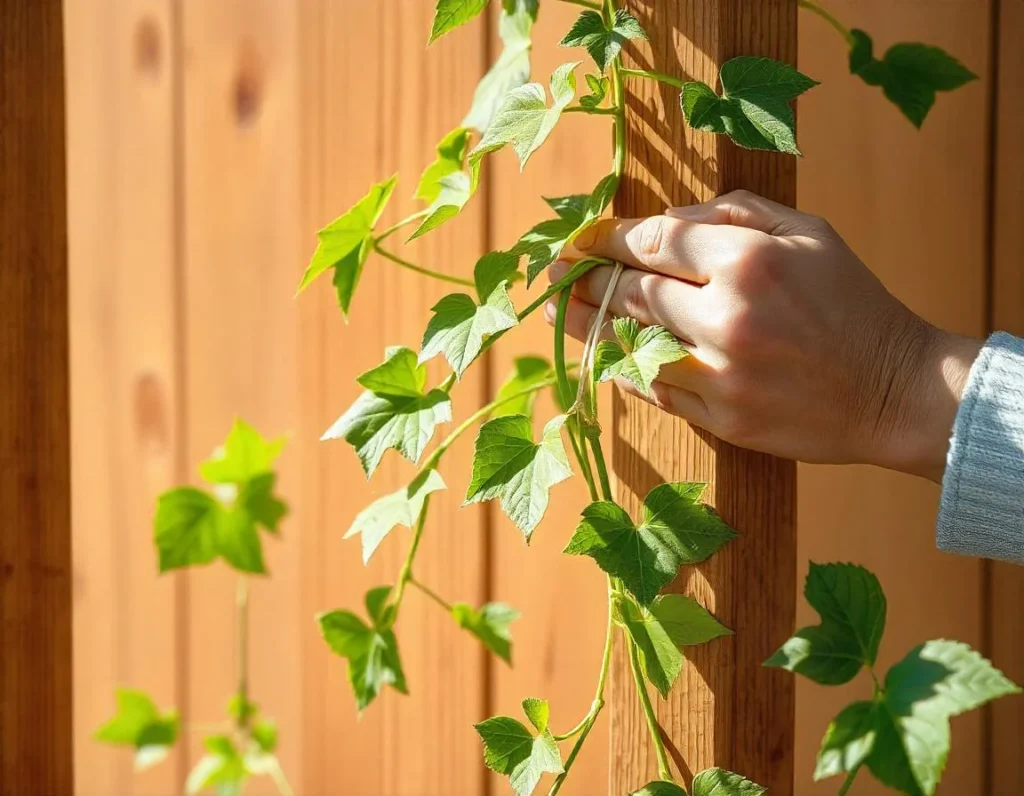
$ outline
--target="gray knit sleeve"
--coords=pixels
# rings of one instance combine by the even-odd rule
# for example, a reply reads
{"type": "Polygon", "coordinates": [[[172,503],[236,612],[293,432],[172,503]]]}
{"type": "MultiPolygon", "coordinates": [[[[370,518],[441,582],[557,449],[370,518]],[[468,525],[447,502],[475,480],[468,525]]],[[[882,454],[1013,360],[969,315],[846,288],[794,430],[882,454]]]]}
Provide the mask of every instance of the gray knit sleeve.
{"type": "Polygon", "coordinates": [[[1024,563],[1024,341],[1005,333],[996,333],[990,337],[972,368],[954,426],[944,479],[936,538],[939,549],[970,555],[1024,563]]]}

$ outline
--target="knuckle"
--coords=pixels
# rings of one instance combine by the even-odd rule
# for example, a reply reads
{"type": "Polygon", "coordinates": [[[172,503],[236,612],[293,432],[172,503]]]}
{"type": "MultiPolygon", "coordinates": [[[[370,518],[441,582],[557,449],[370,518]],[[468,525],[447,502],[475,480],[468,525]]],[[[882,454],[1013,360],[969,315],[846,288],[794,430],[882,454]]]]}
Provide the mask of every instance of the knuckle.
{"type": "Polygon", "coordinates": [[[737,189],[726,194],[724,198],[738,205],[747,207],[754,203],[757,199],[757,195],[746,189],[737,189]]]}
{"type": "Polygon", "coordinates": [[[652,265],[661,263],[669,257],[672,247],[673,236],[681,225],[679,220],[663,216],[655,216],[644,220],[634,230],[634,243],[638,257],[643,264],[652,265]]]}
{"type": "Polygon", "coordinates": [[[643,276],[640,272],[627,270],[620,279],[622,294],[622,305],[627,315],[636,318],[642,317],[646,314],[648,302],[643,276]]]}
{"type": "Polygon", "coordinates": [[[731,308],[723,314],[718,323],[720,343],[723,350],[734,356],[740,357],[757,344],[757,325],[754,306],[748,303],[741,303],[731,308]]]}
{"type": "Polygon", "coordinates": [[[736,252],[732,263],[737,285],[741,292],[761,292],[769,286],[780,281],[782,277],[783,265],[774,239],[766,235],[759,234],[750,238],[736,252]]]}

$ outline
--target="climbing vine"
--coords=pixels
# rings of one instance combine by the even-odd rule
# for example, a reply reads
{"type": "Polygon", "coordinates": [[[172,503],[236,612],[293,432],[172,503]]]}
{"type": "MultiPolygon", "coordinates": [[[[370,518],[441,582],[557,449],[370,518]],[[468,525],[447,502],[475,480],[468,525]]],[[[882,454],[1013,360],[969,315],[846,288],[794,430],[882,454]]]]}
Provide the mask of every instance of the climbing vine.
{"type": "MultiPolygon", "coordinates": [[[[660,593],[683,565],[704,562],[738,535],[702,500],[703,483],[664,483],[652,489],[635,518],[615,502],[598,420],[599,383],[622,378],[647,395],[662,366],[684,358],[688,352],[667,329],[608,316],[608,302],[623,266],[601,258],[585,258],[519,310],[512,289],[521,280],[528,289],[574,239],[606,213],[621,182],[627,157],[626,81],[653,80],[676,87],[686,122],[698,131],[726,135],[738,146],[798,156],[792,101],[818,84],[785,62],[743,56],[722,64],[718,87],[622,65],[623,46],[647,38],[639,20],[613,0],[559,0],[583,7],[561,46],[586,49],[595,67],[584,75],[587,92],[577,98],[579,60],[562,64],[544,85],[529,82],[531,35],[540,0],[502,0],[497,29],[504,49],[479,85],[463,123],[442,139],[415,190],[423,209],[389,227],[377,229],[396,186],[397,175],[374,185],[355,205],[318,233],[318,245],[298,287],[300,292],[330,270],[341,313],[348,316],[369,258],[461,287],[434,305],[418,349],[389,347],[381,364],[357,377],[364,391],[322,437],[351,445],[369,479],[390,448],[419,466],[408,485],[375,501],[357,515],[345,538],[359,536],[365,563],[395,527],[411,528],[408,551],[394,582],[368,591],[363,612],[339,608],[316,617],[328,648],[345,660],[358,711],[366,710],[385,687],[408,693],[397,633],[409,588],[421,593],[494,654],[511,664],[515,608],[499,603],[475,605],[450,601],[416,577],[416,562],[434,494],[448,488],[439,468],[453,442],[476,428],[477,437],[465,504],[496,500],[528,544],[545,515],[551,489],[577,471],[591,498],[563,552],[591,558],[606,575],[607,631],[591,707],[568,731],[555,731],[547,700],[523,699],[523,719],[498,715],[477,724],[485,765],[507,778],[517,796],[532,795],[546,777],[549,796],[559,793],[602,711],[613,646],[623,643],[657,760],[659,780],[642,786],[631,796],[686,796],[664,747],[648,686],[665,698],[682,671],[688,646],[710,643],[732,633],[692,597],[660,593]],[[389,241],[405,229],[413,240],[456,218],[477,191],[487,155],[510,146],[524,168],[566,112],[590,115],[614,129],[611,170],[590,193],[546,200],[554,216],[526,231],[509,249],[485,254],[464,278],[406,260],[389,241]],[[452,395],[466,370],[504,335],[549,301],[556,300],[553,357],[523,356],[497,394],[427,452],[439,427],[453,421],[452,395]],[[566,311],[573,282],[598,265],[614,266],[612,279],[579,361],[566,360],[564,343],[566,311]],[[550,389],[561,412],[535,433],[534,398],[550,389]],[[443,356],[452,372],[438,384],[429,386],[426,361],[443,356]]],[[[880,680],[874,668],[886,618],[886,600],[876,577],[858,566],[812,564],[805,593],[822,624],[800,630],[766,662],[828,685],[845,684],[866,668],[873,683],[872,697],[845,708],[827,728],[814,777],[845,775],[843,794],[864,767],[883,783],[912,796],[935,793],[949,747],[949,718],[1018,689],[982,657],[959,642],[930,641],[912,651],[880,680]]],[[[281,448],[239,421],[221,450],[200,470],[213,491],[181,487],[161,496],[154,529],[161,571],[221,560],[239,571],[239,677],[229,709],[229,730],[206,737],[207,754],[188,778],[188,793],[215,786],[219,793],[238,793],[247,777],[268,773],[286,795],[290,790],[274,754],[276,730],[249,698],[246,667],[248,573],[264,574],[259,528],[275,533],[286,507],[274,494],[272,463],[281,448]]],[[[898,43],[877,59],[870,36],[846,26],[811,0],[798,2],[838,31],[848,48],[850,71],[883,92],[916,127],[924,122],[940,91],[956,90],[976,76],[938,47],[898,43]]],[[[101,740],[135,746],[140,767],[158,760],[178,737],[178,717],[161,711],[141,692],[122,690],[117,716],[96,735],[101,740]]],[[[695,774],[692,796],[755,796],[765,789],[735,773],[716,768],[695,774]]],[[[437,0],[431,43],[482,13],[489,0],[437,0]]]]}

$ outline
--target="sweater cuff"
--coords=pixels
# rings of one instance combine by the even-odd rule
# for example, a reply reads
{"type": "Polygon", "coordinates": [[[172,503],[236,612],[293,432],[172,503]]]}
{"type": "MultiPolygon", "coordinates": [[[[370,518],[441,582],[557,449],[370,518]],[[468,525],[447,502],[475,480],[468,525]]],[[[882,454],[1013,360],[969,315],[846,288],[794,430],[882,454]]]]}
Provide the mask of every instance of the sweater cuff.
{"type": "Polygon", "coordinates": [[[991,336],[971,369],[953,430],[944,478],[936,538],[938,549],[967,555],[1024,563],[1024,341],[1005,333],[996,333],[991,336]]]}

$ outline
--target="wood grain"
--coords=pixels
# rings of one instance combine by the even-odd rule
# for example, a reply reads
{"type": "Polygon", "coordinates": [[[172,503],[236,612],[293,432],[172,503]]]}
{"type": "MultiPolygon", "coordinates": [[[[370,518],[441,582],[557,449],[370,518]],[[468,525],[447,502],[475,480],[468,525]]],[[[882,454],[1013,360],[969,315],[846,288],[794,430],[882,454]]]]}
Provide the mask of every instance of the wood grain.
{"type": "MultiPolygon", "coordinates": [[[[617,393],[614,406],[614,462],[622,505],[635,516],[647,491],[662,481],[696,480],[709,482],[708,500],[742,536],[702,566],[684,568],[670,590],[692,594],[737,634],[687,651],[688,664],[676,688],[656,708],[671,755],[687,783],[697,771],[716,764],[737,771],[780,794],[791,792],[793,777],[794,689],[792,675],[760,665],[793,630],[796,597],[795,468],[792,463],[733,448],[643,403],[617,393]]],[[[695,203],[734,189],[746,188],[792,206],[796,199],[796,163],[791,157],[742,151],[723,138],[696,133],[684,126],[676,90],[646,82],[629,83],[630,126],[628,175],[615,210],[624,217],[657,214],[667,206],[695,203]]],[[[634,65],[716,85],[718,66],[735,55],[762,55],[793,63],[796,55],[796,4],[794,0],[686,0],[670,3],[646,1],[629,3],[651,37],[650,48],[628,53],[634,65]]],[[[621,644],[615,659],[612,686],[612,793],[626,792],[655,777],[656,765],[621,644]]]]}
{"type": "Polygon", "coordinates": [[[178,333],[180,321],[177,270],[175,95],[178,65],[174,50],[174,20],[167,0],[73,0],[65,4],[67,43],[70,270],[73,514],[75,570],[75,712],[76,794],[165,794],[177,789],[186,774],[177,749],[166,762],[141,776],[134,771],[131,751],[98,743],[92,735],[114,712],[116,686],[136,687],[150,693],[161,707],[176,706],[179,697],[178,576],[158,577],[151,531],[153,508],[158,493],[181,479],[178,333]]]}
{"type": "Polygon", "coordinates": [[[60,2],[12,0],[0,4],[0,235],[0,501],[4,514],[4,529],[0,534],[0,792],[30,796],[71,793],[73,789],[72,740],[72,655],[68,310],[63,29],[60,2]]]}

